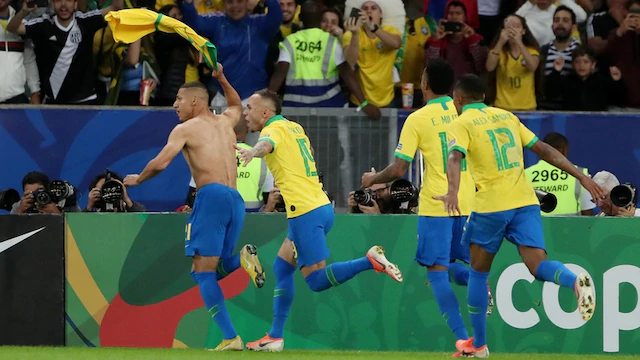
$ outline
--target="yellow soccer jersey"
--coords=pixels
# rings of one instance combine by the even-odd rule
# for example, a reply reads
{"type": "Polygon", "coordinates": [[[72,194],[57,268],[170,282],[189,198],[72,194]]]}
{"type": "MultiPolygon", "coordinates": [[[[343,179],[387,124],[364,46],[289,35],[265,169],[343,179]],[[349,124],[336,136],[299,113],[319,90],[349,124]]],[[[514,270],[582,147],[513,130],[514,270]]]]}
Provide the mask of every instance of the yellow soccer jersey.
{"type": "MultiPolygon", "coordinates": [[[[496,93],[495,106],[512,111],[517,110],[531,110],[537,107],[535,92],[535,72],[529,71],[524,64],[524,58],[522,54],[515,60],[510,53],[503,51],[500,56],[500,60],[496,72],[496,93]]],[[[528,48],[530,54],[538,56],[539,52],[532,48],[528,48]]]]}
{"type": "Polygon", "coordinates": [[[269,120],[261,132],[259,141],[269,141],[273,147],[273,151],[265,156],[266,163],[274,178],[276,184],[280,190],[286,205],[287,217],[292,218],[302,215],[322,206],[331,203],[323,190],[317,172],[315,161],[312,155],[310,142],[302,126],[286,119],[279,114],[269,120]]]}
{"type": "MultiPolygon", "coordinates": [[[[418,148],[422,152],[425,164],[424,182],[420,192],[419,216],[436,216],[441,217],[448,216],[441,201],[435,200],[431,197],[447,194],[448,188],[448,181],[446,173],[446,164],[448,156],[448,149],[447,128],[454,122],[458,115],[454,104],[451,98],[447,96],[429,101],[426,106],[412,113],[407,119],[403,126],[395,156],[411,163],[418,148]]],[[[475,186],[472,178],[466,166],[466,160],[461,163],[462,170],[459,194],[459,204],[462,215],[470,215],[472,204],[475,193],[475,186]]]]}
{"type": "MultiPolygon", "coordinates": [[[[366,99],[372,104],[378,107],[385,107],[389,105],[393,99],[395,94],[394,92],[393,71],[397,50],[386,46],[382,42],[378,37],[372,39],[367,36],[366,31],[361,30],[358,37],[359,45],[358,60],[357,64],[359,68],[357,72],[358,79],[366,99]]],[[[344,34],[342,42],[343,48],[347,47],[351,43],[352,33],[348,31],[344,34]]],[[[393,26],[385,25],[380,28],[384,31],[396,35],[402,36],[393,26]]],[[[352,94],[351,99],[353,103],[359,105],[359,101],[352,94]]]]}
{"type": "Polygon", "coordinates": [[[422,73],[425,66],[425,45],[431,35],[435,33],[437,27],[437,23],[427,15],[419,18],[414,21],[413,27],[407,25],[405,31],[407,32],[406,37],[406,42],[404,50],[404,55],[401,74],[400,73],[401,83],[414,83],[414,89],[419,90],[420,88],[422,73]],[[416,32],[413,35],[411,32],[412,30],[416,32]]]}
{"type": "Polygon", "coordinates": [[[463,107],[463,113],[451,125],[448,130],[451,140],[449,144],[450,151],[457,150],[465,154],[468,166],[478,190],[476,194],[472,211],[480,213],[498,212],[515,209],[526,206],[539,204],[532,185],[525,177],[523,151],[523,146],[530,148],[538,139],[533,132],[523,125],[517,117],[510,112],[493,107],[488,107],[482,103],[474,103],[463,107]]]}

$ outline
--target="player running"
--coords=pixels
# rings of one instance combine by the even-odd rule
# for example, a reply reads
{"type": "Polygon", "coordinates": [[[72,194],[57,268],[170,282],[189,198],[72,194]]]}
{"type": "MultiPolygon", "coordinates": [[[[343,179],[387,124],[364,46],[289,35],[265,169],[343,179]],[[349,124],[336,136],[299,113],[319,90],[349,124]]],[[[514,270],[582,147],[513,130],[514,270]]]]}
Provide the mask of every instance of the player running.
{"type": "Polygon", "coordinates": [[[488,302],[486,283],[493,260],[504,238],[515,244],[529,272],[540,281],[548,281],[573,290],[577,298],[581,316],[585,321],[592,318],[595,308],[595,298],[591,278],[585,274],[576,275],[559,262],[547,260],[538,199],[531,184],[526,179],[524,169],[523,146],[535,152],[542,159],[574,176],[592,195],[594,199],[602,199],[603,190],[554,148],[541,141],[510,112],[483,104],[485,93],[483,82],[475,75],[468,74],[461,77],[456,85],[453,95],[456,108],[461,115],[448,130],[450,140],[447,166],[448,188],[446,195],[433,197],[444,202],[445,210],[450,214],[460,213],[461,209],[458,203],[458,193],[461,182],[461,170],[465,159],[478,189],[462,240],[465,245],[470,246],[471,266],[468,288],[468,306],[474,334],[473,339],[456,341],[456,346],[463,355],[486,359],[489,355],[486,339],[486,318],[484,314],[488,302]]]}
{"type": "Polygon", "coordinates": [[[318,292],[346,282],[360,272],[371,269],[386,273],[399,283],[403,281],[402,275],[397,266],[389,262],[385,256],[382,247],[374,246],[368,250],[365,257],[350,261],[325,265],[330,253],[326,243],[326,234],[331,230],[334,219],[334,211],[327,196],[323,191],[318,177],[312,148],[302,126],[286,119],[281,114],[282,106],[277,94],[266,90],[260,90],[250,97],[244,114],[252,131],[261,131],[257,144],[253,148],[248,150],[236,147],[245,166],[255,157],[264,157],[286,204],[289,231],[278,253],[273,266],[276,283],[274,294],[274,316],[271,330],[261,339],[247,344],[247,348],[257,351],[279,352],[283,350],[284,344],[283,336],[284,326],[293,301],[294,287],[294,275],[297,265],[311,290],[318,292]]]}
{"type": "MultiPolygon", "coordinates": [[[[469,278],[469,268],[455,260],[469,264],[469,248],[461,244],[463,228],[469,214],[475,193],[475,185],[466,164],[462,164],[460,195],[461,216],[450,216],[432,196],[445,193],[447,189],[446,162],[448,151],[446,131],[458,116],[453,100],[447,95],[454,84],[454,70],[448,62],[439,58],[430,60],[422,76],[422,92],[427,104],[410,115],[403,126],[393,163],[379,173],[372,172],[363,174],[361,187],[369,187],[374,184],[385,183],[404,176],[411,163],[418,148],[422,152],[426,166],[424,173],[425,182],[422,187],[420,194],[418,229],[418,244],[415,261],[427,268],[428,280],[441,313],[450,328],[458,340],[468,340],[469,336],[462,318],[458,301],[450,284],[450,279],[459,285],[466,286],[469,278]]],[[[459,350],[453,357],[460,357],[461,353],[459,350]]],[[[487,314],[492,313],[489,307],[487,314]]]]}
{"type": "Polygon", "coordinates": [[[197,187],[197,196],[185,229],[185,255],[193,258],[192,278],[198,283],[203,300],[212,318],[221,329],[224,339],[214,350],[244,350],[243,342],[234,329],[224,302],[224,296],[217,281],[241,266],[250,274],[255,286],[262,287],[265,279],[263,270],[258,259],[255,245],[245,245],[238,255],[232,255],[243,225],[245,213],[244,201],[236,190],[237,160],[233,147],[236,142],[236,136],[233,130],[241,115],[242,106],[240,97],[224,76],[222,66],[218,64],[219,69],[213,72],[224,91],[229,108],[221,115],[213,115],[208,108],[209,99],[206,87],[200,82],[185,83],[179,90],[174,106],[181,123],[173,129],[164,148],[145,168],[139,175],[129,175],[123,180],[126,186],[135,186],[157,175],[166,168],[177,154],[182,151],[191,171],[197,187]]]}

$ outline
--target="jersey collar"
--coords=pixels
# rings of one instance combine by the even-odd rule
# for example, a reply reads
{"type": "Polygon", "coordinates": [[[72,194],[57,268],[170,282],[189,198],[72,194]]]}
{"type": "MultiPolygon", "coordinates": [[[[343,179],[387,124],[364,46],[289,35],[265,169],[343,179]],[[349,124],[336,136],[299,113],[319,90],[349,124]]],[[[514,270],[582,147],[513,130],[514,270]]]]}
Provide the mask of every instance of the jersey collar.
{"type": "Polygon", "coordinates": [[[451,97],[447,96],[442,96],[428,101],[427,104],[428,105],[432,104],[436,104],[448,102],[453,100],[451,97]]]}
{"type": "Polygon", "coordinates": [[[266,122],[264,126],[266,127],[270,125],[272,123],[276,121],[281,120],[287,121],[288,120],[281,115],[277,115],[271,118],[266,122]]]}
{"type": "Polygon", "coordinates": [[[487,107],[487,105],[481,102],[477,102],[479,103],[473,103],[465,105],[462,109],[463,114],[466,110],[471,109],[482,109],[487,107]]]}

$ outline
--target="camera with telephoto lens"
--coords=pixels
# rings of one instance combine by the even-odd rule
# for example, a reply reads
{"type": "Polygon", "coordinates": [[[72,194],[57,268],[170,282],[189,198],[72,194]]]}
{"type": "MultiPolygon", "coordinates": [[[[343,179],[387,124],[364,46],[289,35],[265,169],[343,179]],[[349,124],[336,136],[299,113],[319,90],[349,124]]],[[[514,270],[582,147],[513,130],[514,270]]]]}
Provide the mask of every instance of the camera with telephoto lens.
{"type": "Polygon", "coordinates": [[[373,205],[373,201],[377,201],[377,197],[376,193],[369,188],[365,188],[364,190],[356,190],[354,193],[354,201],[359,205],[371,206],[373,205]]]}
{"type": "Polygon", "coordinates": [[[537,189],[535,189],[535,193],[540,203],[540,208],[542,212],[549,213],[556,209],[557,203],[557,199],[554,194],[545,192],[537,189]]]}
{"type": "Polygon", "coordinates": [[[99,207],[103,212],[107,212],[122,211],[122,205],[121,200],[123,200],[124,194],[124,187],[120,181],[112,179],[112,174],[110,170],[106,168],[106,174],[105,181],[100,190],[101,197],[102,201],[99,207]]]}
{"type": "Polygon", "coordinates": [[[20,201],[20,196],[17,190],[9,188],[10,189],[0,190],[0,209],[3,209],[7,211],[11,211],[14,203],[20,201]]]}
{"type": "Polygon", "coordinates": [[[628,208],[636,204],[638,200],[638,194],[636,186],[630,183],[625,183],[614,187],[610,193],[611,202],[616,206],[624,208],[628,208]]]}
{"type": "Polygon", "coordinates": [[[77,196],[75,187],[67,181],[63,180],[54,180],[49,183],[48,189],[41,187],[33,192],[34,204],[38,206],[45,206],[53,202],[60,209],[76,205],[77,201],[77,196]]]}
{"type": "Polygon", "coordinates": [[[411,182],[405,179],[397,179],[390,184],[390,195],[395,205],[394,212],[395,214],[410,213],[412,208],[416,207],[418,204],[418,199],[419,191],[411,182]]]}

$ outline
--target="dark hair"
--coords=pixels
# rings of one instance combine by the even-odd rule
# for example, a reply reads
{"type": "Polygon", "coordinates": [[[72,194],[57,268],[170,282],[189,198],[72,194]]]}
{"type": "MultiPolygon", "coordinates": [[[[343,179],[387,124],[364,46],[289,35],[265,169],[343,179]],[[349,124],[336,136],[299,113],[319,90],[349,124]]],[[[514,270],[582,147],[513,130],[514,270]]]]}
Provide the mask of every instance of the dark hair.
{"type": "Polygon", "coordinates": [[[544,142],[548,144],[554,148],[558,150],[564,147],[568,146],[568,139],[563,135],[559,133],[555,132],[551,132],[544,137],[543,142],[544,142]]]}
{"type": "Polygon", "coordinates": [[[299,17],[300,21],[303,23],[305,28],[312,28],[319,27],[322,19],[322,14],[324,9],[324,5],[315,1],[311,0],[306,0],[301,6],[299,17]]]}
{"type": "Polygon", "coordinates": [[[433,58],[428,63],[424,71],[425,78],[431,90],[436,94],[441,95],[448,94],[454,82],[455,75],[453,68],[449,63],[449,62],[441,58],[433,58]]]}
{"type": "Polygon", "coordinates": [[[179,7],[174,4],[169,4],[162,7],[158,10],[158,13],[168,16],[171,11],[172,10],[179,7]]]}
{"type": "Polygon", "coordinates": [[[586,46],[583,45],[579,45],[581,46],[576,47],[572,53],[572,59],[576,59],[577,57],[586,56],[592,61],[596,62],[596,57],[594,51],[590,48],[586,46]]]}
{"type": "MultiPolygon", "coordinates": [[[[494,48],[500,38],[501,32],[504,28],[504,20],[510,17],[517,17],[520,21],[525,32],[523,36],[523,44],[527,47],[531,47],[539,51],[540,46],[530,30],[524,18],[518,15],[514,14],[510,14],[501,22],[500,26],[496,32],[490,48],[494,48]]],[[[508,42],[504,45],[506,50],[510,50],[510,46],[508,42]]]]}
{"type": "Polygon", "coordinates": [[[280,115],[282,111],[282,102],[277,93],[269,90],[267,89],[263,89],[256,92],[254,93],[258,95],[263,99],[270,101],[274,106],[274,108],[276,115],[280,115]]]}
{"type": "Polygon", "coordinates": [[[454,0],[452,1],[450,1],[447,6],[447,12],[452,7],[462,7],[465,14],[466,17],[467,15],[467,9],[464,3],[460,1],[454,0]]]}
{"type": "Polygon", "coordinates": [[[628,0],[626,8],[628,10],[630,10],[633,5],[639,5],[640,7],[640,0],[628,0]]]}
{"type": "Polygon", "coordinates": [[[22,180],[22,186],[24,191],[24,187],[28,184],[40,184],[46,187],[48,187],[48,186],[50,182],[49,177],[45,174],[41,172],[35,171],[33,171],[28,173],[24,176],[22,180]]]}
{"type": "Polygon", "coordinates": [[[465,74],[459,78],[455,88],[456,91],[462,92],[463,96],[468,100],[473,101],[483,101],[484,97],[486,93],[486,87],[484,83],[480,77],[474,74],[465,74]]]}
{"type": "Polygon", "coordinates": [[[576,24],[576,15],[574,11],[570,8],[564,5],[562,5],[557,7],[554,13],[554,17],[558,12],[563,11],[570,13],[572,22],[572,24],[576,24]]]}
{"type": "Polygon", "coordinates": [[[198,81],[191,81],[193,82],[186,83],[179,87],[182,88],[195,88],[204,90],[206,93],[207,89],[206,87],[202,82],[198,81]]]}
{"type": "Polygon", "coordinates": [[[331,7],[326,9],[322,12],[322,16],[324,16],[325,13],[331,13],[335,14],[338,18],[338,25],[344,32],[344,24],[342,20],[343,16],[342,12],[338,9],[334,7],[331,7]]]}
{"type": "MultiPolygon", "coordinates": [[[[102,179],[106,179],[107,175],[106,171],[102,173],[97,175],[91,182],[89,186],[89,191],[96,187],[97,183],[102,179]]],[[[124,180],[123,179],[119,174],[112,171],[109,171],[112,179],[116,179],[122,182],[124,180]]]]}

